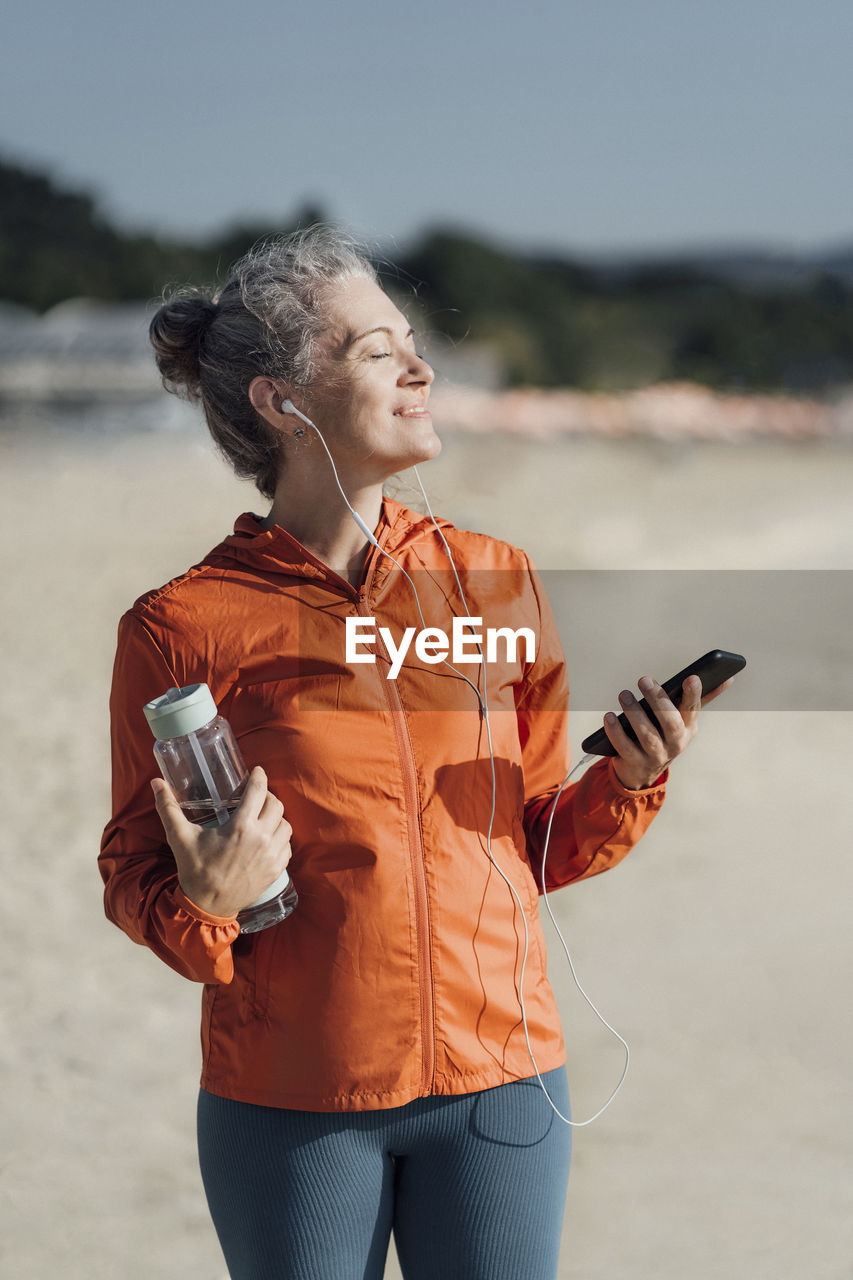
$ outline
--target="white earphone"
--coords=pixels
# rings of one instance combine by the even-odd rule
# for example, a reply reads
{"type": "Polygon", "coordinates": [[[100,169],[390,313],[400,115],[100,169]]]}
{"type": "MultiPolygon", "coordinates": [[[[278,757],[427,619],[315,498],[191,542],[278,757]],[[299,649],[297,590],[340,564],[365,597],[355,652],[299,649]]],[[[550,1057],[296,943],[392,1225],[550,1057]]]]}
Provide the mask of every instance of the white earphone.
{"type": "MultiPolygon", "coordinates": [[[[282,401],[280,412],[284,415],[287,414],[294,414],[311,426],[314,426],[306,416],[299,411],[293,403],[291,399],[287,398],[282,401]]],[[[298,437],[304,436],[304,430],[301,428],[297,428],[293,434],[298,437]]]]}
{"type": "MultiPolygon", "coordinates": [[[[304,422],[316,432],[329,458],[339,490],[355,522],[371,544],[382,550],[373,533],[362,518],[350,504],[341,486],[332,456],[319,429],[312,421],[295,406],[291,400],[288,398],[282,401],[281,410],[282,414],[292,413],[304,422]]],[[[297,429],[293,434],[301,437],[304,433],[301,429],[297,429]]]]}
{"type": "MultiPolygon", "coordinates": [[[[603,1106],[588,1119],[578,1122],[563,1115],[553,1102],[542,1079],[530,1042],[523,991],[524,974],[529,950],[529,933],[524,907],[515,888],[494,859],[491,852],[491,833],[496,805],[497,784],[485,681],[483,692],[462,672],[444,658],[443,663],[465,680],[473,690],[478,700],[485,725],[492,772],[492,803],[487,835],[487,857],[509,889],[519,909],[524,929],[524,943],[518,989],[520,1008],[528,1052],[538,1081],[549,1104],[560,1120],[572,1127],[584,1127],[592,1123],[609,1107],[624,1083],[630,1063],[630,1050],[626,1041],[605,1019],[581,985],[576,973],[570,952],[551,909],[545,884],[545,866],[553,819],[559,798],[573,774],[593,757],[587,754],[572,768],[563,780],[552,802],[543,848],[541,867],[541,885],[544,902],[565,954],[575,983],[581,995],[603,1025],[622,1045],[625,1051],[624,1066],[618,1082],[603,1106]]],[[[338,489],[352,517],[368,541],[393,563],[406,578],[412,587],[422,626],[427,628],[415,585],[410,576],[392,555],[381,547],[374,534],[351,505],[341,485],[333,458],[318,427],[288,399],[282,401],[281,414],[292,413],[316,432],[329,459],[338,489]]],[[[467,616],[471,616],[451,552],[443,533],[435,518],[416,466],[414,471],[431,520],[445,548],[467,616]]],[[[298,429],[294,434],[301,436],[304,432],[298,429]]]]}

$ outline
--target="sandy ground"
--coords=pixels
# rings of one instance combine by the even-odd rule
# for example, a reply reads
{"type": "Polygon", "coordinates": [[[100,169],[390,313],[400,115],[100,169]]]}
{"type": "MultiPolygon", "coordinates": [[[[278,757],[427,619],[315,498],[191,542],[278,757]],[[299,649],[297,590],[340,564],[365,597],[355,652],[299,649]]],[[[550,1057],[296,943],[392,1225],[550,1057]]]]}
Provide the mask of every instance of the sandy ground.
{"type": "MultiPolygon", "coordinates": [[[[643,844],[618,871],[554,897],[585,986],[632,1046],[632,1071],[615,1105],[594,1125],[577,1131],[559,1276],[576,1280],[849,1280],[853,1273],[853,1134],[850,907],[853,879],[848,811],[853,730],[848,670],[839,712],[792,710],[784,688],[774,710],[756,710],[747,686],[708,714],[699,738],[675,769],[665,810],[643,844]]],[[[0,436],[4,579],[3,884],[3,1119],[0,1254],[4,1274],[21,1279],[225,1280],[225,1270],[203,1198],[194,1149],[199,993],[104,921],[95,856],[108,805],[107,697],[117,617],[138,593],[184,569],[228,529],[236,512],[261,505],[253,490],[232,480],[198,436],[181,431],[82,438],[34,426],[0,436]]],[[[448,436],[442,458],[423,470],[438,512],[524,545],[544,569],[853,569],[853,449],[819,445],[686,446],[448,436]]],[[[596,1109],[620,1074],[621,1052],[573,992],[565,962],[551,946],[551,970],[566,1025],[573,1107],[579,1118],[596,1109]]],[[[613,694],[661,650],[677,619],[634,615],[633,606],[623,628],[637,637],[637,666],[612,670],[613,694]]],[[[827,598],[826,631],[849,653],[849,632],[838,637],[837,591],[827,598]]],[[[704,646],[739,647],[737,618],[704,646]]],[[[574,719],[574,744],[599,722],[593,708],[574,719]]],[[[772,641],[756,642],[751,670],[772,659],[772,641]]],[[[592,644],[604,665],[610,652],[598,632],[592,644]]],[[[790,626],[806,611],[793,599],[790,626]]],[[[792,692],[803,673],[789,671],[792,692]]]]}

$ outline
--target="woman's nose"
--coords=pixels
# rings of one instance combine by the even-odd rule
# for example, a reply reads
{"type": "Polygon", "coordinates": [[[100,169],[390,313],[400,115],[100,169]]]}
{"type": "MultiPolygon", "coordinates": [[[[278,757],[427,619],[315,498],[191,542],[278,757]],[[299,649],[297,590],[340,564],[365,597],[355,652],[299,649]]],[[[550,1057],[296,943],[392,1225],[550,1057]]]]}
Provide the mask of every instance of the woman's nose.
{"type": "Polygon", "coordinates": [[[435,376],[432,367],[420,356],[414,353],[399,380],[401,384],[415,383],[429,385],[433,382],[435,376]]]}

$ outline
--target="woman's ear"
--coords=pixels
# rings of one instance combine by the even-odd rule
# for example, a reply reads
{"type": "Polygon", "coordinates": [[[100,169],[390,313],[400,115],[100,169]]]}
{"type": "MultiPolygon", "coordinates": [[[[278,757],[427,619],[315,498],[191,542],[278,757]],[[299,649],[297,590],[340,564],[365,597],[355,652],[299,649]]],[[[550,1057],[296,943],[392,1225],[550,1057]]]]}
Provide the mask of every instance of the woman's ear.
{"type": "Polygon", "coordinates": [[[288,397],[288,390],[283,388],[274,380],[265,376],[258,376],[249,384],[248,393],[251,404],[258,414],[271,426],[277,430],[281,430],[283,426],[282,402],[288,397]]]}

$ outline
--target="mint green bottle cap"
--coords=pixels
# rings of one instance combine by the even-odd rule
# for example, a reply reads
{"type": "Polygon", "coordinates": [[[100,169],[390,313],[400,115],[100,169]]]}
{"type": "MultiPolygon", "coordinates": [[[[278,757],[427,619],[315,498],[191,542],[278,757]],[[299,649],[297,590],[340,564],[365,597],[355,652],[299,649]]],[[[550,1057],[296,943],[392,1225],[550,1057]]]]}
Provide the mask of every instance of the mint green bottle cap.
{"type": "Polygon", "coordinates": [[[208,685],[203,683],[170,689],[164,694],[144,705],[143,711],[156,740],[170,739],[198,731],[217,716],[218,711],[208,685]]]}

